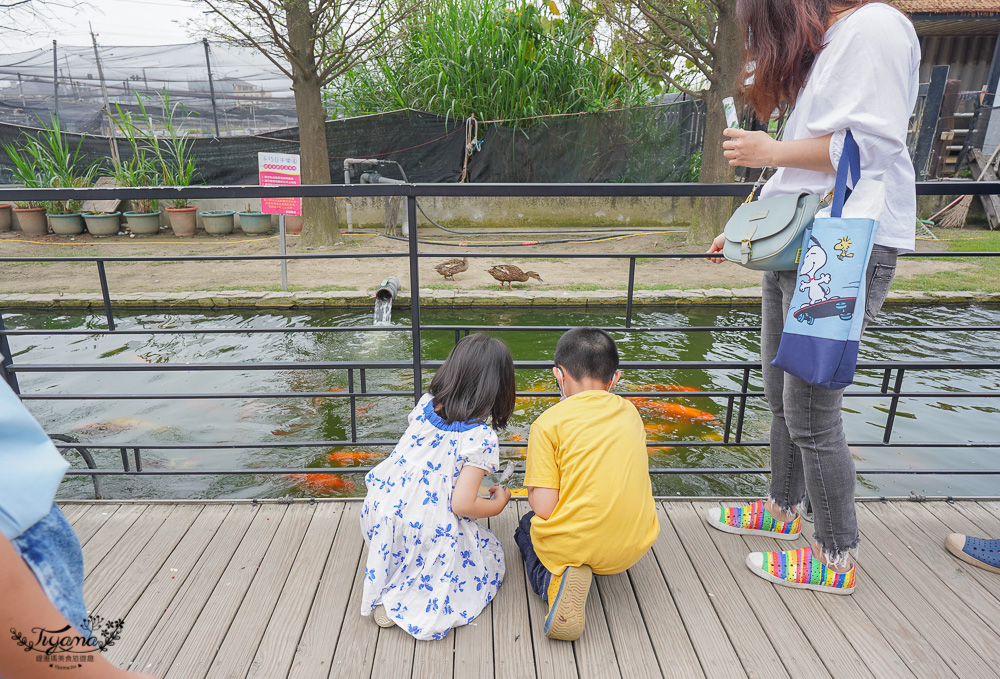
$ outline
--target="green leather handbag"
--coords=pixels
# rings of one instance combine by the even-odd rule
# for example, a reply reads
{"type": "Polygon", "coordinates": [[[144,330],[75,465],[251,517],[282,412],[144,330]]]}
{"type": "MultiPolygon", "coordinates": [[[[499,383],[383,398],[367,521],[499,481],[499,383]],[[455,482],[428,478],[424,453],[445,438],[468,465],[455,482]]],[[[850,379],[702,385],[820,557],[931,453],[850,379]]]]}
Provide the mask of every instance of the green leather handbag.
{"type": "Polygon", "coordinates": [[[726,240],[723,249],[723,256],[728,260],[753,270],[797,270],[801,253],[802,233],[812,222],[821,202],[819,194],[802,193],[777,196],[745,203],[736,210],[725,226],[724,233],[726,240]]]}

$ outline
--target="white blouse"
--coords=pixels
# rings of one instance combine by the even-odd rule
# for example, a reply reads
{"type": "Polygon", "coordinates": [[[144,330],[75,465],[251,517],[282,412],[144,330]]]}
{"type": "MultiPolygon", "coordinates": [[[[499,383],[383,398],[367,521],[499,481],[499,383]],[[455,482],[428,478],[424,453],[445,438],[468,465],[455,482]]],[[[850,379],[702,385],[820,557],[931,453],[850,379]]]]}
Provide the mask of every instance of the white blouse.
{"type": "MultiPolygon", "coordinates": [[[[832,25],[825,34],[826,46],[817,56],[785,127],[782,139],[789,140],[820,137],[832,133],[829,158],[835,168],[838,164],[846,131],[850,129],[860,148],[862,176],[884,182],[886,203],[874,243],[907,251],[914,250],[916,216],[915,175],[906,144],[908,123],[915,104],[919,83],[920,48],[912,23],[899,11],[883,3],[872,3],[861,7],[832,25]]],[[[761,198],[804,191],[824,195],[833,188],[835,174],[785,167],[778,169],[762,188],[761,198]]]]}

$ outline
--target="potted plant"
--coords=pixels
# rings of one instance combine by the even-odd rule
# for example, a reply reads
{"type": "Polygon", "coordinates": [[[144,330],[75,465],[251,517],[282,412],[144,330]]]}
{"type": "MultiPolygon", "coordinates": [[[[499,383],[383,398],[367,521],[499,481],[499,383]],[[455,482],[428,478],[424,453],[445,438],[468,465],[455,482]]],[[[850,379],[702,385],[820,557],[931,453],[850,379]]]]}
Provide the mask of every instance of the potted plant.
{"type": "Polygon", "coordinates": [[[10,231],[11,229],[11,221],[12,217],[11,212],[11,204],[7,203],[0,203],[0,233],[10,231]]]}
{"type": "MultiPolygon", "coordinates": [[[[145,187],[155,185],[159,179],[160,171],[156,161],[159,146],[151,129],[147,132],[137,125],[131,112],[126,111],[116,104],[117,116],[108,113],[113,122],[129,145],[132,157],[126,161],[119,155],[113,161],[112,176],[120,187],[145,187]]],[[[160,229],[160,214],[158,199],[143,198],[130,200],[132,210],[124,213],[130,232],[135,235],[156,235],[160,229]]],[[[150,119],[146,115],[147,126],[150,119]]]]}
{"type": "Polygon", "coordinates": [[[87,212],[83,213],[83,218],[88,232],[95,237],[104,237],[117,235],[120,228],[120,219],[121,212],[87,212]]]}
{"type": "MultiPolygon", "coordinates": [[[[53,118],[50,125],[42,128],[37,135],[28,138],[18,147],[8,144],[4,144],[4,149],[14,166],[13,177],[27,188],[88,186],[92,182],[97,166],[96,162],[83,170],[78,169],[82,138],[73,150],[62,132],[57,118],[53,118]]],[[[41,223],[48,211],[50,224],[58,235],[77,235],[83,232],[83,223],[79,214],[80,202],[72,199],[60,201],[15,201],[15,211],[25,235],[41,236],[47,233],[49,224],[41,223]]]]}
{"type": "MultiPolygon", "coordinates": [[[[182,131],[176,119],[178,107],[184,114],[182,123],[187,120],[186,108],[180,103],[170,104],[168,96],[164,93],[161,97],[161,109],[170,113],[162,120],[161,127],[164,133],[159,136],[146,137],[160,167],[163,186],[182,187],[190,186],[196,173],[196,166],[191,154],[191,142],[186,131],[182,131]]],[[[170,205],[166,210],[169,223],[175,236],[189,237],[194,235],[197,223],[197,207],[190,204],[187,198],[178,198],[169,200],[170,205]]],[[[147,130],[152,130],[152,124],[139,95],[137,94],[140,110],[147,130]]]]}
{"type": "Polygon", "coordinates": [[[248,203],[246,211],[238,212],[241,228],[245,234],[252,235],[260,235],[269,234],[271,227],[271,215],[254,209],[248,203]]]}
{"type": "Polygon", "coordinates": [[[217,236],[228,235],[234,232],[234,219],[235,211],[231,210],[212,210],[210,211],[203,211],[199,213],[202,218],[202,222],[206,232],[210,235],[217,236]]]}

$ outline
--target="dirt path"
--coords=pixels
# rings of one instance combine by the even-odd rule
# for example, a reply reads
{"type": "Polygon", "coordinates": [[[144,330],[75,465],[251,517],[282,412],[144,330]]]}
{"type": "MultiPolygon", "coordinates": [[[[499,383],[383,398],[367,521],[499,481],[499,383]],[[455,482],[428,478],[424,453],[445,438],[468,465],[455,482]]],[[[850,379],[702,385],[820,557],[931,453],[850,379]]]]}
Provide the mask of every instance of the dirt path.
{"type": "MultiPolygon", "coordinates": [[[[538,272],[544,282],[534,280],[516,287],[577,291],[625,289],[628,278],[628,260],[559,258],[557,254],[591,252],[617,253],[700,252],[706,248],[687,246],[683,234],[655,234],[587,244],[556,244],[502,248],[503,255],[470,259],[469,270],[459,275],[457,283],[445,282],[432,268],[441,258],[422,259],[420,264],[421,288],[480,290],[499,289],[485,269],[495,264],[508,263],[538,272]],[[541,258],[517,257],[523,251],[551,255],[541,258]]],[[[166,232],[148,239],[121,237],[95,239],[85,234],[72,241],[52,235],[25,243],[21,233],[0,233],[0,255],[42,257],[95,256],[157,256],[279,254],[279,242],[276,236],[260,239],[241,237],[178,239],[166,232]]],[[[277,261],[110,263],[106,265],[111,292],[164,292],[200,290],[280,290],[280,265],[277,261]]],[[[393,274],[408,288],[409,267],[407,258],[348,258],[332,260],[301,260],[288,263],[289,290],[372,290],[386,277],[393,274]]],[[[703,260],[642,259],[636,262],[636,288],[641,289],[739,288],[759,285],[760,274],[731,264],[713,265],[703,260]]],[[[0,292],[60,293],[101,291],[94,263],[57,262],[53,263],[6,263],[0,266],[0,292]]],[[[345,236],[342,242],[328,248],[307,249],[296,236],[288,237],[288,254],[406,253],[406,243],[377,236],[345,236]]],[[[960,272],[977,265],[971,262],[909,259],[900,261],[896,289],[906,289],[906,278],[944,272],[960,272]]],[[[422,252],[473,253],[488,249],[436,245],[421,245],[422,252]]],[[[918,242],[918,250],[946,250],[946,242],[918,242]]],[[[421,228],[420,238],[439,239],[440,231],[421,228]]]]}

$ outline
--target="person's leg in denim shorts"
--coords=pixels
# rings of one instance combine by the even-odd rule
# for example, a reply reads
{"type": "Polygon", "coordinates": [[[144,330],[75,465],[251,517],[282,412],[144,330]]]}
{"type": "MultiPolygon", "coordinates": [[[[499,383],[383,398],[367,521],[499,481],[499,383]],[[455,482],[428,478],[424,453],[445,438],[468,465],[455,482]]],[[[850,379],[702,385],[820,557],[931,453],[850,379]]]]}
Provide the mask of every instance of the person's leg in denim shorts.
{"type": "Polygon", "coordinates": [[[82,550],[76,534],[57,506],[53,503],[51,511],[19,536],[11,541],[17,551],[32,570],[48,598],[65,617],[85,636],[90,636],[87,608],[83,600],[84,571],[82,550]]]}

